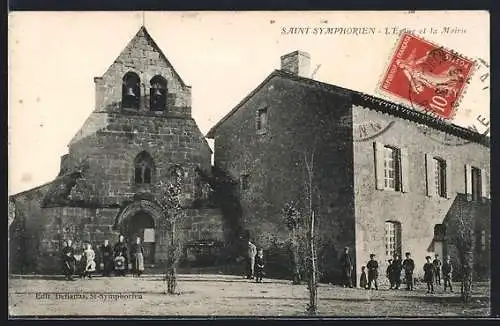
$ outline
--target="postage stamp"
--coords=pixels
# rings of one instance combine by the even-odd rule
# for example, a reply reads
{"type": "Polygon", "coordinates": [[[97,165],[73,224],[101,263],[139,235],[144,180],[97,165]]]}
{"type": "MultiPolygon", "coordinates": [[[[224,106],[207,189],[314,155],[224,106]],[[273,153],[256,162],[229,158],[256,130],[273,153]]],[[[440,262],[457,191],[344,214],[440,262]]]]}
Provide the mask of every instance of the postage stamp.
{"type": "Polygon", "coordinates": [[[434,114],[436,117],[448,120],[453,118],[456,109],[469,79],[474,69],[474,61],[410,33],[403,33],[393,54],[388,67],[379,86],[379,91],[393,99],[399,100],[411,105],[413,108],[434,114]]]}

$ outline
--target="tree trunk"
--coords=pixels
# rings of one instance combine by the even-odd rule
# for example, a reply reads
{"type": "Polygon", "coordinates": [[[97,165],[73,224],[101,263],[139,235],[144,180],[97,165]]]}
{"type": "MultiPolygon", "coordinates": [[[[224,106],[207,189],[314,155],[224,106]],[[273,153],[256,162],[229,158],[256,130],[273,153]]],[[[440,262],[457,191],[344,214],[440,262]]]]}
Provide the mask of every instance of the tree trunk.
{"type": "Polygon", "coordinates": [[[300,271],[299,266],[299,247],[297,241],[297,232],[295,228],[292,231],[292,256],[293,262],[292,260],[293,266],[293,279],[292,284],[297,285],[301,283],[300,271]]]}
{"type": "Polygon", "coordinates": [[[467,304],[470,302],[472,294],[472,275],[474,259],[472,251],[466,251],[463,255],[463,267],[462,265],[463,270],[461,290],[461,296],[464,303],[467,304]]]}
{"type": "Polygon", "coordinates": [[[176,257],[177,251],[175,247],[175,222],[171,222],[171,237],[170,246],[171,246],[169,254],[172,256],[168,258],[169,265],[166,276],[167,286],[167,294],[175,294],[176,292],[177,281],[176,276],[176,257]]]}
{"type": "Polygon", "coordinates": [[[308,311],[310,315],[316,315],[317,311],[317,292],[316,269],[316,262],[314,242],[314,212],[313,210],[311,215],[310,232],[310,236],[309,234],[310,242],[310,258],[311,268],[309,282],[310,301],[308,311]]]}

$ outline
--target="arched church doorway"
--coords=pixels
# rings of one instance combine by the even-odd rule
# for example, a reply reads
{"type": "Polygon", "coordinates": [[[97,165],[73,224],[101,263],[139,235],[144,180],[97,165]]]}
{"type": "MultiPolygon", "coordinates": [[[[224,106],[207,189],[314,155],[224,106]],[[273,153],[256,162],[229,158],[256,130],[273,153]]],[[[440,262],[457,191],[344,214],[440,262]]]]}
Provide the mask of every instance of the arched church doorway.
{"type": "Polygon", "coordinates": [[[126,224],[126,235],[129,240],[129,244],[131,245],[135,242],[137,237],[140,238],[144,248],[144,264],[149,265],[154,264],[155,248],[155,229],[154,220],[152,216],[147,212],[143,211],[139,211],[129,218],[126,224]]]}

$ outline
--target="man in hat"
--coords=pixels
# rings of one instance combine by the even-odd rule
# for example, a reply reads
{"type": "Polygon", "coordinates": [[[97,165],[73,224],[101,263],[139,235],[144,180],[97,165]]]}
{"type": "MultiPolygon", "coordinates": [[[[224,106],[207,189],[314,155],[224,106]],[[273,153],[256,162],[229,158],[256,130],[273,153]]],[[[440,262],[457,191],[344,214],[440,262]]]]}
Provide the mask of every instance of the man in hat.
{"type": "Polygon", "coordinates": [[[446,293],[446,289],[448,285],[449,287],[451,292],[453,292],[451,281],[453,269],[452,262],[451,264],[450,256],[448,255],[442,265],[442,269],[444,286],[444,290],[446,293]]]}
{"type": "Polygon", "coordinates": [[[370,254],[370,259],[366,266],[367,266],[368,272],[368,289],[372,289],[372,283],[374,283],[375,289],[378,290],[378,280],[377,282],[378,276],[378,263],[375,259],[375,254],[370,254]]]}
{"type": "Polygon", "coordinates": [[[441,285],[441,266],[442,264],[439,258],[439,254],[435,254],[435,258],[432,263],[433,263],[434,269],[434,274],[436,285],[441,285]]]}
{"type": "Polygon", "coordinates": [[[415,266],[413,259],[411,257],[410,252],[406,252],[405,257],[406,255],[406,258],[403,262],[403,268],[405,271],[405,278],[407,286],[406,290],[413,290],[413,282],[414,284],[413,277],[413,273],[415,266]]]}
{"type": "Polygon", "coordinates": [[[344,247],[344,252],[340,260],[342,265],[343,282],[344,287],[348,287],[351,288],[353,287],[352,280],[352,274],[353,266],[351,258],[349,252],[349,247],[344,247]]]}

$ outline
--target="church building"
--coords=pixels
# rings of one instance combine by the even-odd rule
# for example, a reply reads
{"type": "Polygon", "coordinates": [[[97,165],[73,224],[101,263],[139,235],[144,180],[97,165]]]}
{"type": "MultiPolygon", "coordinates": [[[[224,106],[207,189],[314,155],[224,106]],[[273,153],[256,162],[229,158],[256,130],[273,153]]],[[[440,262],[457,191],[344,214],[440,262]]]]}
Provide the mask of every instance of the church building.
{"type": "Polygon", "coordinates": [[[113,245],[118,239],[118,235],[123,233],[130,244],[138,235],[144,243],[146,267],[157,265],[166,260],[169,227],[155,198],[156,188],[160,181],[166,182],[179,175],[182,181],[182,202],[184,216],[178,227],[184,241],[222,242],[224,237],[222,229],[223,222],[220,210],[208,204],[210,187],[202,176],[211,174],[211,149],[191,114],[191,89],[178,74],[149,34],[145,27],[141,28],[103,75],[95,78],[95,105],[94,110],[70,142],[68,154],[61,156],[60,173],[52,182],[9,197],[9,218],[14,220],[10,223],[9,242],[10,251],[9,264],[11,272],[55,272],[60,270],[59,254],[63,239],[71,239],[77,247],[87,240],[95,248],[107,238],[113,245]]]}

